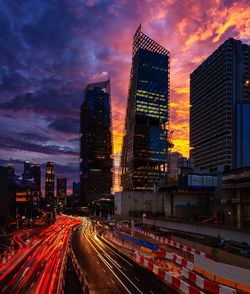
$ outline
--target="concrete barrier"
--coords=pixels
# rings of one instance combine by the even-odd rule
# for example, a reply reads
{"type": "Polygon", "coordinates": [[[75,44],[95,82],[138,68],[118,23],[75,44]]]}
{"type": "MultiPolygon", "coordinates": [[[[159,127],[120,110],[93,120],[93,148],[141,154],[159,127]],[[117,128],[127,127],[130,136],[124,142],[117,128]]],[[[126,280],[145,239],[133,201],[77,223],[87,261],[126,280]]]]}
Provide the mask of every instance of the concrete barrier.
{"type": "Polygon", "coordinates": [[[83,293],[87,294],[91,292],[90,291],[88,283],[79,263],[71,247],[69,252],[72,262],[73,266],[78,277],[81,285],[82,287],[83,293]]]}

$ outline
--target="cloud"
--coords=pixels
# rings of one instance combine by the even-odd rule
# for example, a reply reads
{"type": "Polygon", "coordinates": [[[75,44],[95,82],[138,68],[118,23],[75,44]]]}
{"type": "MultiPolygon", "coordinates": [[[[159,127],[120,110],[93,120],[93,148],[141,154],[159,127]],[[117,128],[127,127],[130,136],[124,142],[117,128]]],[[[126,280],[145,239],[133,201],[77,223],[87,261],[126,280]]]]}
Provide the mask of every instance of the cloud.
{"type": "Polygon", "coordinates": [[[189,151],[189,77],[191,72],[203,61],[228,37],[240,38],[245,42],[250,42],[250,9],[248,1],[241,0],[237,1],[217,0],[206,1],[198,0],[147,0],[143,1],[87,0],[72,1],[66,0],[34,0],[32,1],[22,1],[22,6],[16,1],[2,1],[0,8],[0,81],[1,156],[7,158],[26,156],[28,152],[39,152],[44,162],[58,156],[65,171],[71,163],[77,163],[79,119],[79,112],[84,89],[88,83],[110,76],[111,80],[114,152],[120,154],[122,144],[131,61],[133,35],[140,22],[144,32],[170,51],[171,66],[170,71],[170,102],[171,127],[175,129],[173,136],[174,149],[187,156],[189,151]]]}
{"type": "Polygon", "coordinates": [[[78,150],[75,150],[66,146],[61,146],[46,144],[38,144],[31,141],[29,141],[24,138],[24,140],[20,140],[20,138],[16,138],[4,136],[1,136],[0,141],[0,150],[14,151],[18,150],[20,151],[27,152],[32,151],[32,152],[48,154],[58,155],[62,154],[74,156],[78,156],[79,153],[78,150]]]}
{"type": "Polygon", "coordinates": [[[62,119],[57,119],[52,122],[48,125],[48,127],[60,132],[65,133],[72,133],[74,134],[79,133],[79,129],[80,121],[79,119],[75,119],[67,117],[62,119]]]}

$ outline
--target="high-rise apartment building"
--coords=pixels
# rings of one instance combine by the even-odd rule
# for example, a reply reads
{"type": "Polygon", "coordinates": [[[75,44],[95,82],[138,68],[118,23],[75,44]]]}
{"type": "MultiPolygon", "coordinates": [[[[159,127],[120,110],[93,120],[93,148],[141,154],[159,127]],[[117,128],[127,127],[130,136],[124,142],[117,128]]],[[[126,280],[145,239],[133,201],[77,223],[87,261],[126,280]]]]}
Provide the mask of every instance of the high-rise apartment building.
{"type": "Polygon", "coordinates": [[[89,84],[87,86],[84,93],[84,100],[81,106],[80,133],[80,202],[85,203],[90,202],[99,198],[106,194],[110,194],[112,186],[112,173],[113,161],[111,157],[112,155],[111,115],[110,80],[106,81],[89,84]]]}
{"type": "Polygon", "coordinates": [[[195,159],[195,165],[204,171],[211,172],[221,172],[232,169],[250,166],[250,100],[250,46],[242,43],[243,42],[231,38],[227,40],[216,50],[191,74],[190,87],[190,102],[191,106],[190,115],[190,135],[191,157],[195,159]]]}
{"type": "Polygon", "coordinates": [[[52,162],[47,162],[46,168],[45,181],[45,194],[46,202],[49,204],[54,202],[54,192],[55,180],[54,163],[52,162]]]}
{"type": "Polygon", "coordinates": [[[122,170],[121,183],[124,191],[135,190],[153,190],[158,184],[160,180],[166,176],[167,150],[167,126],[169,118],[168,107],[169,109],[169,62],[170,56],[169,51],[162,47],[141,31],[140,25],[135,33],[133,42],[132,61],[127,107],[125,126],[125,131],[123,143],[121,163],[122,170]]]}

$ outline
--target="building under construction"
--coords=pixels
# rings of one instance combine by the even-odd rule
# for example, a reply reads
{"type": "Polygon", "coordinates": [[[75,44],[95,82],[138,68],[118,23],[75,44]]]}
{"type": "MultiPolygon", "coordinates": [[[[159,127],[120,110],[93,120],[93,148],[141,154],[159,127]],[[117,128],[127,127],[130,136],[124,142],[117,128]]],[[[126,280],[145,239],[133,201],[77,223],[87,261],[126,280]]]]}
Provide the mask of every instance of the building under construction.
{"type": "Polygon", "coordinates": [[[166,176],[167,148],[167,128],[169,117],[169,62],[170,56],[169,51],[162,47],[141,31],[140,25],[135,33],[133,43],[132,60],[126,117],[121,163],[122,170],[121,183],[124,191],[151,191],[158,186],[160,180],[166,176]]]}
{"type": "Polygon", "coordinates": [[[86,204],[96,200],[106,195],[110,195],[112,186],[112,175],[113,161],[111,157],[112,155],[112,144],[111,121],[110,80],[101,82],[89,84],[87,86],[84,93],[84,100],[81,106],[80,144],[80,202],[86,204]]]}

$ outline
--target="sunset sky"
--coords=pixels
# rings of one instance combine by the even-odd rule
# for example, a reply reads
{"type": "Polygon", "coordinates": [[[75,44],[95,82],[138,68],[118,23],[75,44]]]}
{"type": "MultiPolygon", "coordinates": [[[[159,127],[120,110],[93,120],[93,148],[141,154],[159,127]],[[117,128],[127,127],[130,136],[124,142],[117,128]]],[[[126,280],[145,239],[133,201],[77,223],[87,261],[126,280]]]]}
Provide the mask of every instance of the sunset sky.
{"type": "Polygon", "coordinates": [[[56,176],[67,176],[70,187],[73,180],[79,179],[79,111],[83,96],[83,91],[87,83],[111,78],[114,150],[115,158],[119,158],[122,142],[131,60],[133,34],[140,23],[142,23],[142,31],[170,51],[170,95],[171,127],[174,131],[173,136],[174,150],[189,155],[189,74],[228,37],[240,39],[245,43],[250,43],[250,8],[249,1],[227,1],[213,0],[201,1],[169,0],[165,1],[151,0],[112,0],[28,0],[17,1],[13,0],[0,0],[0,165],[15,164],[18,173],[22,172],[24,160],[36,160],[42,165],[42,173],[44,177],[44,167],[47,161],[56,161],[56,176]]]}

